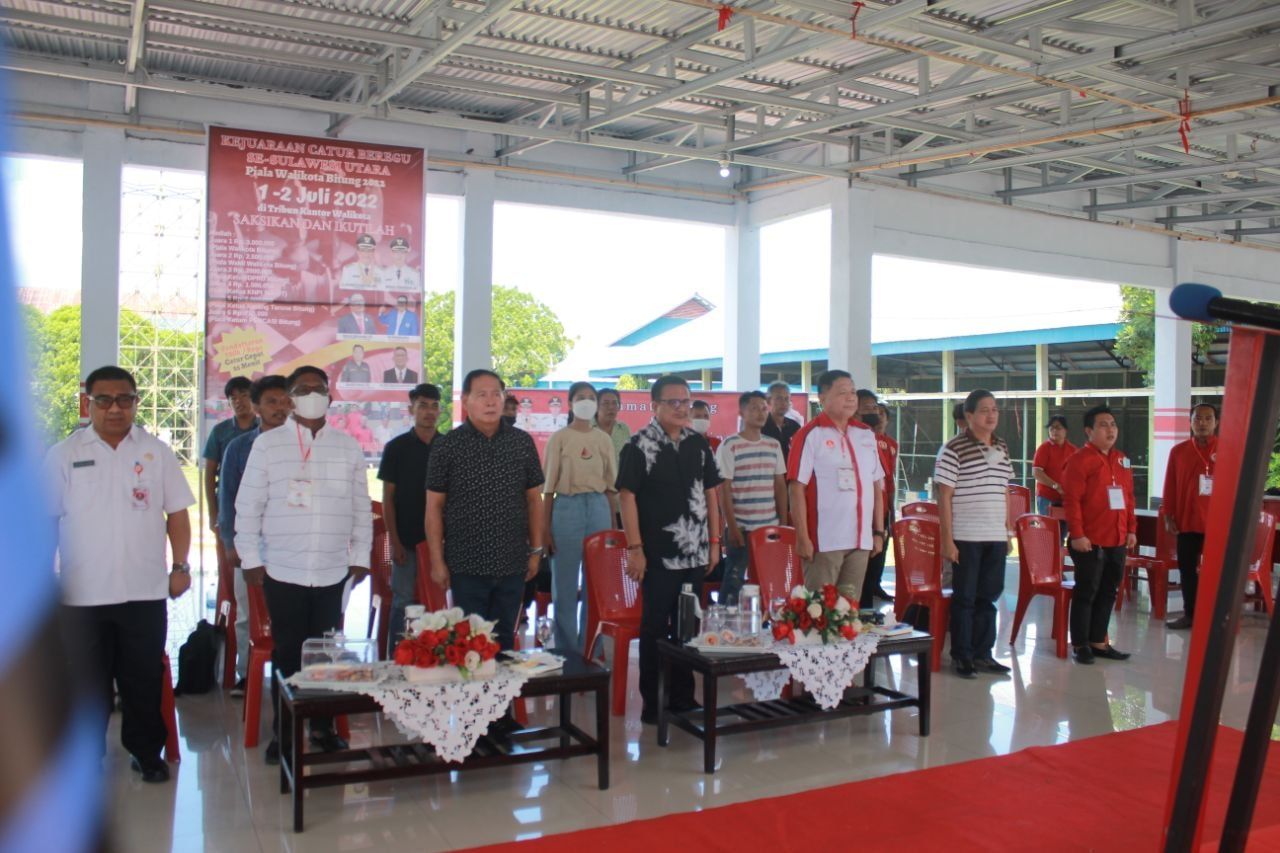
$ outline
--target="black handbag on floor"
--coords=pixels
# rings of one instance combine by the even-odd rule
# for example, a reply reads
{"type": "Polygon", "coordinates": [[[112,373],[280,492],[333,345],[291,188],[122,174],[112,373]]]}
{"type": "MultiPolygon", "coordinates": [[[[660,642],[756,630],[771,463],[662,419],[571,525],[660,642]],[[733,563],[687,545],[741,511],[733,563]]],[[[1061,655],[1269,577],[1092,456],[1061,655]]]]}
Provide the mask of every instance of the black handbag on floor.
{"type": "Polygon", "coordinates": [[[206,620],[201,619],[179,650],[178,663],[178,680],[174,691],[176,695],[187,694],[203,694],[212,690],[217,681],[217,665],[220,640],[220,631],[206,620]]]}

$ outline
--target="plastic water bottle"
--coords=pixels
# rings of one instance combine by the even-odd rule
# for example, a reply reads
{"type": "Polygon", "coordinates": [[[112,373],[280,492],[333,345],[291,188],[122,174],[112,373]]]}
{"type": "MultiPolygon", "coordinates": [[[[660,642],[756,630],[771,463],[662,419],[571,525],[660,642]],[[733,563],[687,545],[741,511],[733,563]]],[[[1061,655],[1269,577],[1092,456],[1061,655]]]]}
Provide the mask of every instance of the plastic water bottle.
{"type": "Polygon", "coordinates": [[[677,634],[682,644],[689,641],[699,634],[700,609],[697,595],[693,592],[693,583],[684,583],[679,598],[677,612],[677,634]]]}
{"type": "Polygon", "coordinates": [[[740,607],[743,613],[749,621],[749,632],[757,635],[762,629],[762,605],[759,585],[749,584],[742,587],[740,599],[740,607]]]}

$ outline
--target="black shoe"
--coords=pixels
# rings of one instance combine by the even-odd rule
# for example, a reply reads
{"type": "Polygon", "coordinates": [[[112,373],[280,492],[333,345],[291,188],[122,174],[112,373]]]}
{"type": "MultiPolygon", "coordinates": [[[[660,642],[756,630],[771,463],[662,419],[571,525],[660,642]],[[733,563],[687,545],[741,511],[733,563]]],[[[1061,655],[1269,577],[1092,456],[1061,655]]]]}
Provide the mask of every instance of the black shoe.
{"type": "Polygon", "coordinates": [[[1077,663],[1092,665],[1095,660],[1095,654],[1093,649],[1088,646],[1078,646],[1073,648],[1073,656],[1077,663]]]}
{"type": "Polygon", "coordinates": [[[267,746],[264,753],[264,760],[267,765],[279,765],[280,761],[280,749],[278,740],[273,738],[267,746]]]}
{"type": "Polygon", "coordinates": [[[309,739],[310,744],[321,751],[328,753],[348,750],[349,746],[348,742],[334,731],[311,731],[309,739]]]}
{"type": "Polygon", "coordinates": [[[169,781],[170,775],[166,763],[160,759],[143,763],[134,756],[131,760],[131,769],[141,774],[142,781],[146,783],[163,783],[169,781]]]}
{"type": "Polygon", "coordinates": [[[506,736],[522,729],[524,727],[509,713],[492,722],[489,727],[487,733],[492,736],[506,736]]]}
{"type": "Polygon", "coordinates": [[[246,691],[247,679],[241,677],[229,691],[229,695],[233,698],[243,698],[246,691]]]}
{"type": "Polygon", "coordinates": [[[999,674],[1003,675],[1011,672],[1011,668],[998,662],[992,658],[981,658],[973,660],[973,668],[979,672],[999,674]]]}
{"type": "Polygon", "coordinates": [[[959,676],[966,679],[972,679],[976,678],[976,672],[974,662],[972,661],[960,659],[953,659],[952,664],[953,671],[959,676]]]}
{"type": "Polygon", "coordinates": [[[658,721],[658,715],[656,711],[646,709],[641,711],[640,719],[642,724],[647,725],[657,725],[658,721]]]}
{"type": "Polygon", "coordinates": [[[694,711],[701,710],[703,706],[694,700],[684,700],[678,703],[674,702],[668,706],[668,710],[672,713],[684,713],[694,711]]]}
{"type": "Polygon", "coordinates": [[[1131,656],[1130,653],[1125,653],[1120,651],[1109,645],[1101,649],[1094,646],[1091,650],[1093,655],[1097,658],[1101,658],[1118,661],[1128,660],[1131,656]]]}
{"type": "Polygon", "coordinates": [[[889,603],[895,602],[894,596],[881,589],[879,589],[873,592],[873,598],[877,598],[889,603]]]}
{"type": "Polygon", "coordinates": [[[1190,617],[1186,615],[1166,623],[1167,628],[1175,630],[1183,630],[1192,628],[1192,621],[1190,617]]]}

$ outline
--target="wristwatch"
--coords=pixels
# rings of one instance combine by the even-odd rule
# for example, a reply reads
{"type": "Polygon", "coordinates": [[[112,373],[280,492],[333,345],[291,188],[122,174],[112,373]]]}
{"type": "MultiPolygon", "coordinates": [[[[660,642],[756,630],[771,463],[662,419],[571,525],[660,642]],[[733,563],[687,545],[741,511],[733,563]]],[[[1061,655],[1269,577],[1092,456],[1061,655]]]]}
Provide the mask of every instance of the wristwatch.
{"type": "Polygon", "coordinates": [[[172,571],[188,574],[190,573],[190,566],[189,562],[183,561],[185,562],[175,563],[172,564],[172,571]]]}
{"type": "Polygon", "coordinates": [[[540,556],[545,553],[545,549],[542,547],[535,548],[529,548],[528,552],[528,556],[540,556]]]}
{"type": "Polygon", "coordinates": [[[632,544],[627,546],[627,551],[643,550],[643,545],[638,543],[636,544],[632,544]]]}
{"type": "Polygon", "coordinates": [[[873,530],[873,537],[877,536],[883,539],[886,536],[885,531],[879,530],[873,530]]]}

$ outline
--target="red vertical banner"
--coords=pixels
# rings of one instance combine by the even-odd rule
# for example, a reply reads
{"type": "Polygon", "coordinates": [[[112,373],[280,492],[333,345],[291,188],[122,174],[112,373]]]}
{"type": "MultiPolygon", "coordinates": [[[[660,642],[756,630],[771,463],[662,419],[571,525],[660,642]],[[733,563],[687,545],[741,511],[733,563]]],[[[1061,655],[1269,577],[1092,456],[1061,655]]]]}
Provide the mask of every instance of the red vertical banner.
{"type": "Polygon", "coordinates": [[[302,364],[316,365],[329,373],[331,394],[330,424],[354,436],[369,456],[378,456],[385,442],[409,427],[407,390],[427,379],[423,374],[422,332],[425,150],[212,127],[209,137],[208,192],[208,276],[205,339],[205,429],[230,414],[221,391],[230,377],[288,373],[302,364]]]}

